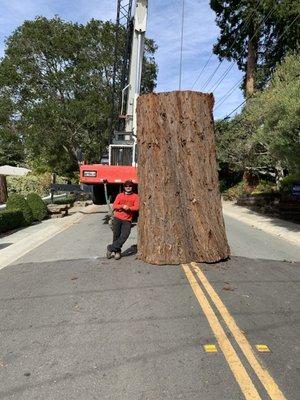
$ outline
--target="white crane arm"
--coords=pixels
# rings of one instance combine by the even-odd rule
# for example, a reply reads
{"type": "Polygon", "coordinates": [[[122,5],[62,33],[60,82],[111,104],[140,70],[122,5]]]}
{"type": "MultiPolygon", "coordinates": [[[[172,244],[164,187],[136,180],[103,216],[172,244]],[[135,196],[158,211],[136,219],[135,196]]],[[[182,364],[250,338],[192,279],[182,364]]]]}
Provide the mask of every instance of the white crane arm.
{"type": "Polygon", "coordinates": [[[136,4],[134,16],[134,23],[131,56],[128,91],[126,121],[125,131],[136,134],[136,102],[140,93],[142,69],[144,49],[145,34],[147,26],[148,6],[148,0],[136,0],[136,4]]]}

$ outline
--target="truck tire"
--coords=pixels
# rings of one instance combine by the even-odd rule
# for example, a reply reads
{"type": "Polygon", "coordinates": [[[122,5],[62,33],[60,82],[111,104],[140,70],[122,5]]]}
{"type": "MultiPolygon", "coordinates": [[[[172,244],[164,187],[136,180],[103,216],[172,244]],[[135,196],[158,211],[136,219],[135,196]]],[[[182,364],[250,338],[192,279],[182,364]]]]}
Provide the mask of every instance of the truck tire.
{"type": "Polygon", "coordinates": [[[105,204],[105,198],[103,185],[99,185],[101,184],[97,185],[93,185],[92,192],[92,200],[95,205],[101,205],[105,204]]]}

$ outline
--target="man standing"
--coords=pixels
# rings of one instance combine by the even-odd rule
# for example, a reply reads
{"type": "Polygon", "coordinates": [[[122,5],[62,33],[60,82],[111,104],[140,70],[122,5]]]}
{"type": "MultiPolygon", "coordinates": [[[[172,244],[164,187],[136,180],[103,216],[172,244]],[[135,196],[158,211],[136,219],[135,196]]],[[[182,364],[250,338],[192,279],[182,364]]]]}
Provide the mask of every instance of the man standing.
{"type": "Polygon", "coordinates": [[[124,182],[124,192],[118,194],[113,204],[114,213],[113,224],[113,243],[107,246],[107,258],[109,259],[113,257],[118,261],[121,257],[121,250],[123,245],[129,237],[132,225],[133,213],[139,210],[139,196],[135,193],[133,193],[133,185],[132,181],[128,180],[124,182]]]}

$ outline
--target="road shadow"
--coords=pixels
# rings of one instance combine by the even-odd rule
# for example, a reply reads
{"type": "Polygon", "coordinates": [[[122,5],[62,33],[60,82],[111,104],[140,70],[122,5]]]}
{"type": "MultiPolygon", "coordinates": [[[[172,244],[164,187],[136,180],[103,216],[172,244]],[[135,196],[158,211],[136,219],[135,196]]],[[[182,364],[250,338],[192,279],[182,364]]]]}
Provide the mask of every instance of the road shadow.
{"type": "Polygon", "coordinates": [[[10,246],[11,245],[13,244],[11,243],[3,243],[1,244],[0,245],[0,250],[1,250],[5,248],[10,246]]]}
{"type": "Polygon", "coordinates": [[[69,216],[70,215],[72,215],[76,213],[87,215],[100,214],[107,214],[107,211],[94,211],[90,212],[80,211],[76,211],[72,213],[70,210],[69,216]]]}
{"type": "Polygon", "coordinates": [[[281,218],[281,216],[277,215],[276,216],[271,214],[259,212],[260,211],[256,210],[249,206],[240,206],[236,204],[232,204],[232,206],[236,208],[237,210],[242,208],[247,210],[247,215],[252,216],[258,216],[266,218],[270,224],[276,227],[282,227],[286,229],[291,232],[300,233],[300,224],[296,221],[288,219],[281,218]]]}
{"type": "Polygon", "coordinates": [[[123,252],[122,253],[122,257],[132,256],[133,255],[137,254],[137,246],[138,245],[134,244],[123,252]]]}
{"type": "Polygon", "coordinates": [[[24,226],[26,227],[22,227],[10,230],[0,234],[0,239],[4,238],[5,237],[9,236],[17,232],[22,231],[28,228],[28,226],[24,226]]]}

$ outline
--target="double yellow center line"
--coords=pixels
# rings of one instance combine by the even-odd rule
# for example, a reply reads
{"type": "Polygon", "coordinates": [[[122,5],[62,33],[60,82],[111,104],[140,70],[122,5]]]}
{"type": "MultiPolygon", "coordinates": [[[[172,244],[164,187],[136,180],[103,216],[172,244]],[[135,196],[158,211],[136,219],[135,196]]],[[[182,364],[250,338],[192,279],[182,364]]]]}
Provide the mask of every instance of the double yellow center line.
{"type": "Polygon", "coordinates": [[[260,400],[262,399],[252,381],[233,346],[227,336],[210,303],[214,304],[220,315],[254,371],[272,400],[287,400],[274,380],[265,368],[264,369],[256,357],[251,346],[243,332],[239,328],[227,309],[216,292],[211,285],[202,271],[196,263],[182,265],[183,269],[195,295],[204,313],[228,364],[246,400],[260,400]],[[205,288],[205,292],[201,287],[205,288]],[[196,276],[200,282],[197,281],[196,276]]]}

